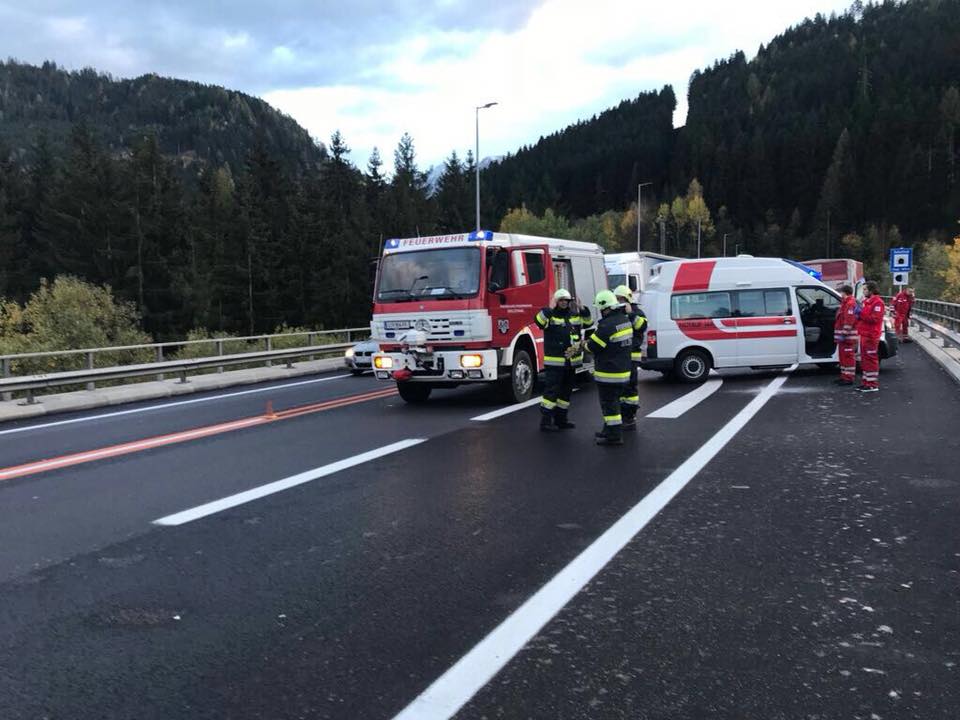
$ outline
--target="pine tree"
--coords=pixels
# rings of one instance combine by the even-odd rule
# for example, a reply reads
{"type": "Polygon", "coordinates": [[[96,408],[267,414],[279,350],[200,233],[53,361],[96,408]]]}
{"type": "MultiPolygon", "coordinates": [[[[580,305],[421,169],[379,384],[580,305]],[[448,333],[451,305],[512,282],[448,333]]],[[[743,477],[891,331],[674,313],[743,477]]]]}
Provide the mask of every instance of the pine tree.
{"type": "Polygon", "coordinates": [[[472,226],[469,210],[471,193],[466,171],[457,154],[454,150],[444,163],[443,172],[438,181],[437,191],[435,196],[438,207],[438,230],[442,233],[450,233],[463,232],[472,226]]]}
{"type": "Polygon", "coordinates": [[[404,237],[428,235],[433,232],[435,223],[431,206],[427,193],[426,175],[416,166],[414,143],[410,134],[404,133],[394,153],[394,173],[390,186],[392,221],[394,229],[393,236],[404,237]]]}
{"type": "Polygon", "coordinates": [[[63,177],[39,221],[37,232],[41,245],[51,249],[56,271],[75,275],[94,283],[123,287],[129,270],[134,265],[130,234],[131,230],[128,199],[117,163],[102,151],[91,130],[82,122],[73,127],[71,138],[71,155],[65,167],[63,177]]]}
{"type": "Polygon", "coordinates": [[[170,327],[181,327],[188,322],[188,309],[184,307],[184,297],[175,293],[174,278],[182,278],[192,260],[188,255],[185,226],[182,189],[174,174],[170,162],[162,155],[156,134],[150,133],[135,143],[129,167],[133,243],[134,247],[132,277],[126,294],[134,298],[147,330],[158,336],[170,327]]]}

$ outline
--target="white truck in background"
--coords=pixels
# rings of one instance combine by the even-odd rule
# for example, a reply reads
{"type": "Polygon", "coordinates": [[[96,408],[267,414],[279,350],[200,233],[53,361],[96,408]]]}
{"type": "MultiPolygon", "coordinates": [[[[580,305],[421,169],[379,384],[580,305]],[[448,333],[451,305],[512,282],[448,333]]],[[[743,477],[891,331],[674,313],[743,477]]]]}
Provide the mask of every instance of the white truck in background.
{"type": "Polygon", "coordinates": [[[604,260],[608,281],[608,288],[612,290],[621,285],[626,285],[635,293],[640,293],[645,289],[652,275],[652,269],[658,264],[669,261],[681,260],[682,258],[645,251],[643,252],[629,252],[604,254],[604,260]]]}

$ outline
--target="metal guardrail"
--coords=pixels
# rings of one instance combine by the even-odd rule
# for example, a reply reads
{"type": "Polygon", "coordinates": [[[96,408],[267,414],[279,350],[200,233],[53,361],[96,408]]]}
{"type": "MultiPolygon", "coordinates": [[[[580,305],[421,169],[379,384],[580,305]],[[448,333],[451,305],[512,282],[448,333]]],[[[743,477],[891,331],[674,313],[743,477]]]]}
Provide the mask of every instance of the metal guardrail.
{"type": "Polygon", "coordinates": [[[926,318],[933,319],[955,332],[960,332],[960,304],[940,301],[917,299],[912,312],[924,315],[926,318]]]}
{"type": "Polygon", "coordinates": [[[332,330],[163,342],[159,343],[0,355],[0,399],[11,400],[13,392],[27,390],[29,402],[34,402],[33,390],[71,384],[85,384],[88,390],[95,389],[96,381],[155,375],[157,380],[163,380],[167,371],[180,373],[184,383],[186,371],[215,367],[221,373],[225,366],[261,362],[268,366],[275,360],[288,358],[321,355],[348,348],[364,334],[369,335],[369,327],[332,330]],[[84,356],[86,368],[81,369],[14,377],[12,370],[17,361],[44,358],[84,356]],[[151,363],[140,363],[96,368],[96,358],[98,354],[141,350],[150,349],[155,353],[156,361],[151,363]],[[216,346],[216,356],[178,360],[164,360],[164,353],[169,349],[204,344],[216,346]],[[263,341],[264,351],[224,354],[224,346],[231,343],[247,343],[263,341]],[[273,345],[277,340],[306,337],[307,346],[274,351],[273,345]],[[314,344],[317,338],[332,335],[345,335],[348,342],[337,344],[314,344]]]}
{"type": "MultiPolygon", "coordinates": [[[[911,319],[928,332],[942,341],[947,346],[960,348],[960,304],[942,301],[922,299],[917,298],[911,311],[911,319]]],[[[892,300],[891,296],[882,296],[889,307],[892,300]]]]}

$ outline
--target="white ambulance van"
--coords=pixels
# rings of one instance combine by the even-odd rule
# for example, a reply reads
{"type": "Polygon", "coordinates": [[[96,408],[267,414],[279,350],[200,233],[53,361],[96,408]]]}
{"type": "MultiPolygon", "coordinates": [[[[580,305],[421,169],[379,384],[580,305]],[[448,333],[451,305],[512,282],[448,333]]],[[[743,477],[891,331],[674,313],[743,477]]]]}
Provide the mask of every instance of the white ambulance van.
{"type": "MultiPolygon", "coordinates": [[[[703,382],[712,368],[765,368],[804,364],[832,365],[837,362],[837,350],[833,335],[834,319],[840,304],[840,294],[812,276],[811,269],[793,261],[776,258],[737,257],[667,262],[656,265],[640,301],[648,319],[647,350],[642,366],[690,382],[703,382]]],[[[879,346],[882,359],[896,354],[896,339],[889,324],[879,346]]]]}

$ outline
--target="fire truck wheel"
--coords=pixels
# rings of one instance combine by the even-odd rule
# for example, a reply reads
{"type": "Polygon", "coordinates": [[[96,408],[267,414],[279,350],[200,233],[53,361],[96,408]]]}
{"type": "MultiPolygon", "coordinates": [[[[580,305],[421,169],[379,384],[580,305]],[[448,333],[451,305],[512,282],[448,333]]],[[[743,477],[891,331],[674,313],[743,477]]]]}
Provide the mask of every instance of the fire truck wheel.
{"type": "Polygon", "coordinates": [[[431,393],[432,388],[429,384],[404,381],[406,382],[397,382],[398,393],[405,402],[413,404],[423,403],[428,399],[431,393]]]}
{"type": "Polygon", "coordinates": [[[692,349],[683,353],[677,358],[674,371],[676,376],[681,380],[688,383],[702,383],[708,378],[712,363],[710,357],[705,351],[697,349],[692,349]]]}
{"type": "Polygon", "coordinates": [[[510,377],[504,380],[502,388],[505,401],[516,403],[525,402],[532,397],[536,376],[536,370],[527,351],[519,350],[515,353],[513,364],[511,368],[510,377]]]}

